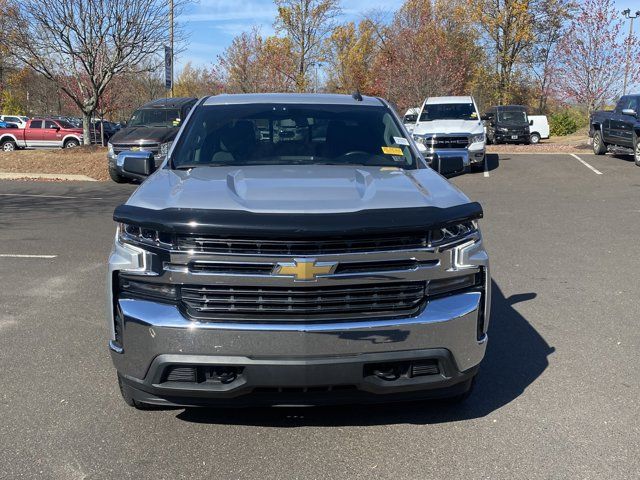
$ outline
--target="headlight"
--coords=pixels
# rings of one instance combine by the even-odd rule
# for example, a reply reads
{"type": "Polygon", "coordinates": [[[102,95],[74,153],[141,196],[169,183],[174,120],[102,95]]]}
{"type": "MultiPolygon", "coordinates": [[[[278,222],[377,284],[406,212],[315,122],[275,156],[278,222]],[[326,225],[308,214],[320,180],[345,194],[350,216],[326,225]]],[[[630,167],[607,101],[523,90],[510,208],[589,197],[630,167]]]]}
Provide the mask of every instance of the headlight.
{"type": "Polygon", "coordinates": [[[448,225],[439,229],[430,231],[430,235],[429,242],[430,246],[442,246],[444,245],[451,246],[465,240],[474,239],[478,239],[479,237],[477,221],[472,220],[469,221],[448,225]]]}
{"type": "Polygon", "coordinates": [[[485,142],[485,137],[484,133],[480,133],[482,134],[477,134],[472,136],[471,139],[471,143],[481,143],[485,142]]]}
{"type": "Polygon", "coordinates": [[[172,244],[172,235],[168,233],[124,223],[118,223],[117,235],[118,239],[121,243],[129,243],[137,245],[159,246],[158,247],[170,248],[172,244]]]}
{"type": "Polygon", "coordinates": [[[108,153],[109,156],[115,156],[113,146],[111,143],[107,143],[108,153]]]}

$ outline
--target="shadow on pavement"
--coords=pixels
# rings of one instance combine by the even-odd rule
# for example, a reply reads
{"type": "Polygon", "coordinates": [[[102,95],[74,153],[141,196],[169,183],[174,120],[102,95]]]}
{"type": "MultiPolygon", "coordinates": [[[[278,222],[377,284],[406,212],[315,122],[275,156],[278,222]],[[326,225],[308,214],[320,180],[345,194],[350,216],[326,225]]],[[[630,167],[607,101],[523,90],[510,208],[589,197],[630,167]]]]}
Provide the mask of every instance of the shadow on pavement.
{"type": "Polygon", "coordinates": [[[535,299],[536,293],[524,293],[505,298],[500,289],[494,281],[492,295],[492,307],[487,354],[482,365],[474,393],[464,403],[457,405],[446,405],[441,402],[429,401],[390,405],[298,408],[212,409],[186,409],[178,414],[177,418],[188,422],[273,427],[328,426],[362,426],[406,423],[419,424],[431,424],[466,420],[485,416],[516,399],[544,372],[548,365],[548,356],[556,350],[550,347],[530,323],[514,308],[515,304],[535,299]]]}

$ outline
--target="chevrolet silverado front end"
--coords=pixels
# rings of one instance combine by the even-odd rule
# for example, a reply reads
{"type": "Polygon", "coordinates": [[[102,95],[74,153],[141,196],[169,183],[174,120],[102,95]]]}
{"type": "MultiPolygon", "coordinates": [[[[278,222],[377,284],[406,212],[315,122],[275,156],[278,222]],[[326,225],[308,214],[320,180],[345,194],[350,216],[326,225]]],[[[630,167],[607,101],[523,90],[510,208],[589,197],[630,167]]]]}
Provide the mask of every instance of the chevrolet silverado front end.
{"type": "MultiPolygon", "coordinates": [[[[181,129],[165,166],[156,172],[113,214],[118,228],[109,262],[108,293],[109,344],[124,399],[131,405],[311,405],[348,402],[375,402],[421,398],[462,398],[470,389],[486,348],[490,298],[489,263],[478,225],[483,210],[425,164],[412,140],[405,137],[395,111],[379,98],[342,96],[265,94],[209,97],[198,104],[181,129]],[[273,125],[294,121],[301,138],[280,142],[273,125]]],[[[135,171],[142,159],[134,157],[123,165],[135,171]]]]}

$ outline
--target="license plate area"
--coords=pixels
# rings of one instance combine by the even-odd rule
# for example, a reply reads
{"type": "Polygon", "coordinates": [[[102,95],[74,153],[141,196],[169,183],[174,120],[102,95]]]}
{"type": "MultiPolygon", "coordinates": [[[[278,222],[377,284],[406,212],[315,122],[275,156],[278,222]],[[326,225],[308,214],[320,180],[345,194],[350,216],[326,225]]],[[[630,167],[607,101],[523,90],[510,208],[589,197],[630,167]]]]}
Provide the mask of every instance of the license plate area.
{"type": "Polygon", "coordinates": [[[515,140],[518,139],[518,135],[511,135],[511,139],[515,140]]]}

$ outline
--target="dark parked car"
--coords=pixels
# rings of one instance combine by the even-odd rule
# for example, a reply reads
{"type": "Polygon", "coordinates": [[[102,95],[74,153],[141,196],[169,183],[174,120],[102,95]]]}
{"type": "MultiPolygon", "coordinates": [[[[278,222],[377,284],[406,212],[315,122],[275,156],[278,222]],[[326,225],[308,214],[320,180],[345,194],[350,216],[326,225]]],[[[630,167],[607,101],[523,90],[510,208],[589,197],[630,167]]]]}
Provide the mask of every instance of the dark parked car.
{"type": "Polygon", "coordinates": [[[518,105],[509,105],[507,106],[495,106],[489,109],[482,118],[485,122],[486,132],[487,139],[489,143],[504,143],[509,142],[530,144],[530,124],[525,107],[518,105]]]}
{"type": "Polygon", "coordinates": [[[589,136],[593,138],[593,150],[596,155],[601,155],[610,150],[633,154],[636,166],[640,166],[640,120],[638,116],[640,111],[640,94],[626,95],[621,98],[613,111],[596,111],[591,115],[589,136]]]}
{"type": "Polygon", "coordinates": [[[196,102],[197,98],[163,98],[146,104],[136,110],[125,127],[113,135],[108,144],[108,167],[111,178],[116,182],[121,183],[140,178],[125,172],[123,168],[123,157],[118,154],[128,151],[143,151],[152,152],[157,166],[164,162],[172,142],[179,130],[181,123],[196,102]]]}

